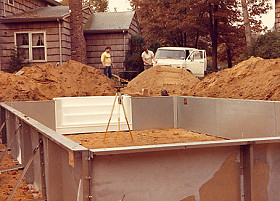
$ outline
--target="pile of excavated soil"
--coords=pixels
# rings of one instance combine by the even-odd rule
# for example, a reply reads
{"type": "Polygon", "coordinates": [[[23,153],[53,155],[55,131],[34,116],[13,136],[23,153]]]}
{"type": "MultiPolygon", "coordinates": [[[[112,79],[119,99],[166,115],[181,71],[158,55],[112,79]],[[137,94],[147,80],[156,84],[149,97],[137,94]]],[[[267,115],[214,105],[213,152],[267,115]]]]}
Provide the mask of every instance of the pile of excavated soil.
{"type": "MultiPolygon", "coordinates": [[[[13,170],[6,172],[0,173],[0,201],[2,201],[7,200],[13,189],[23,170],[13,170]]],[[[13,200],[17,201],[24,200],[33,200],[34,198],[29,188],[25,183],[26,182],[22,181],[13,198],[13,200]]],[[[10,155],[6,154],[2,162],[1,161],[0,169],[4,169],[16,166],[20,165],[19,164],[12,161],[10,155]]],[[[1,144],[0,145],[0,149],[4,148],[5,146],[1,144]]],[[[0,157],[2,156],[3,152],[0,152],[0,157]]]]}
{"type": "Polygon", "coordinates": [[[69,61],[57,66],[50,64],[37,65],[35,66],[22,68],[20,72],[24,73],[19,75],[2,72],[0,70],[0,101],[13,101],[36,100],[48,100],[57,97],[93,96],[114,95],[116,90],[114,88],[115,82],[103,75],[98,69],[73,61],[69,61]]]}
{"type": "Polygon", "coordinates": [[[184,91],[188,90],[200,81],[190,73],[183,69],[173,68],[171,67],[155,66],[143,72],[131,81],[129,82],[127,87],[122,92],[132,95],[142,95],[142,89],[146,89],[148,91],[148,95],[152,96],[156,96],[161,95],[161,90],[165,90],[171,95],[181,95],[184,91]]]}
{"type": "Polygon", "coordinates": [[[221,71],[222,72],[213,73],[208,76],[191,88],[191,90],[186,90],[184,94],[185,95],[204,97],[226,98],[241,99],[267,100],[276,101],[280,101],[280,59],[270,59],[270,60],[259,58],[253,57],[249,59],[238,64],[232,68],[221,71]]]}
{"type": "Polygon", "coordinates": [[[212,141],[216,141],[225,140],[225,139],[192,132],[182,129],[176,129],[173,128],[169,129],[152,129],[148,130],[132,131],[133,141],[131,139],[129,132],[108,132],[106,138],[105,142],[103,141],[104,133],[79,134],[71,135],[64,135],[74,141],[81,143],[82,146],[95,149],[100,148],[104,148],[123,147],[132,146],[155,145],[162,144],[185,143],[191,142],[212,141]]]}

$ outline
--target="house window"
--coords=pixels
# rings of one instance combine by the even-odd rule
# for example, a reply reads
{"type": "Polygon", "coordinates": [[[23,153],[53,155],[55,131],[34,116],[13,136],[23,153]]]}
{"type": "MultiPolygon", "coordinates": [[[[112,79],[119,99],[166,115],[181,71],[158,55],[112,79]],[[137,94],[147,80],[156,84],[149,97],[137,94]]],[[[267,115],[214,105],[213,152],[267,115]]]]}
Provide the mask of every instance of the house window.
{"type": "Polygon", "coordinates": [[[15,44],[18,50],[26,61],[36,62],[45,61],[46,61],[46,50],[45,33],[43,32],[27,32],[25,33],[15,33],[15,44]]]}
{"type": "Polygon", "coordinates": [[[45,60],[45,47],[44,43],[45,45],[44,38],[44,33],[31,33],[32,37],[32,60],[45,60]]]}
{"type": "Polygon", "coordinates": [[[13,5],[14,5],[14,0],[8,0],[8,4],[13,5]]]}
{"type": "Polygon", "coordinates": [[[20,33],[16,34],[16,46],[18,51],[20,51],[20,55],[26,60],[29,60],[29,38],[28,33],[20,33]]]}

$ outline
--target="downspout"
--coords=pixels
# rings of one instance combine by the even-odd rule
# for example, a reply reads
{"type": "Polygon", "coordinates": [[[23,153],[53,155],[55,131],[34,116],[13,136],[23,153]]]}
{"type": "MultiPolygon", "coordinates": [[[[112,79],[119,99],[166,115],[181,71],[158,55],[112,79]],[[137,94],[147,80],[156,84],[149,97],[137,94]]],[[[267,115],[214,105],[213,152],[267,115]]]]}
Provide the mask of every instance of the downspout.
{"type": "MultiPolygon", "coordinates": [[[[126,56],[126,41],[125,30],[123,30],[124,38],[124,60],[126,56]]],[[[124,70],[126,70],[125,68],[124,70]]]]}
{"type": "Polygon", "coordinates": [[[61,26],[61,22],[58,18],[57,20],[59,25],[59,52],[60,60],[60,64],[62,64],[62,41],[61,26]]]}

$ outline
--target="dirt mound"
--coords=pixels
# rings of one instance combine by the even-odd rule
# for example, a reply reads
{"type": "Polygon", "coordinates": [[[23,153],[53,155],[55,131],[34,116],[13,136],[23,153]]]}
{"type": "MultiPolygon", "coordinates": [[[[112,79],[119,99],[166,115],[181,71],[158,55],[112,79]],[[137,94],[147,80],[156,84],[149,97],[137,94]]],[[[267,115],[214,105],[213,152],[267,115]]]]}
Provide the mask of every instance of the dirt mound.
{"type": "Polygon", "coordinates": [[[142,94],[142,89],[148,89],[148,93],[152,96],[156,96],[161,94],[161,90],[166,90],[171,95],[181,95],[184,91],[188,90],[200,81],[190,73],[183,69],[174,68],[170,67],[157,66],[149,69],[143,72],[127,84],[129,85],[123,91],[123,92],[131,95],[142,94]]]}
{"type": "Polygon", "coordinates": [[[225,98],[244,99],[267,100],[280,100],[280,59],[274,59],[268,60],[253,57],[249,59],[238,64],[233,68],[224,70],[220,72],[211,74],[205,78],[190,90],[183,95],[189,95],[207,97],[225,98]]]}
{"type": "Polygon", "coordinates": [[[113,81],[103,75],[98,69],[73,61],[68,61],[57,67],[52,64],[46,64],[29,67],[24,67],[21,71],[24,73],[20,75],[5,73],[0,71],[0,101],[12,101],[35,100],[48,100],[57,97],[91,96],[100,95],[114,95],[115,91],[113,81]]]}

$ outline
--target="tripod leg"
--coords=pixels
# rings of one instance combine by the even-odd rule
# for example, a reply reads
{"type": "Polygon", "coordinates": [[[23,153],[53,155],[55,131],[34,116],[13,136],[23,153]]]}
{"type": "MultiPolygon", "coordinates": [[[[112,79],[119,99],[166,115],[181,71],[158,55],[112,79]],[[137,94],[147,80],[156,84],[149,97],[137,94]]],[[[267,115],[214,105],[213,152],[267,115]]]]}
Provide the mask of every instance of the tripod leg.
{"type": "Polygon", "coordinates": [[[105,142],[106,137],[109,127],[112,117],[115,105],[115,104],[117,97],[117,93],[116,96],[115,96],[112,108],[110,116],[106,129],[104,136],[103,142],[104,141],[105,142]]]}
{"type": "MultiPolygon", "coordinates": [[[[118,132],[119,144],[121,142],[120,131],[120,105],[121,107],[120,101],[122,100],[118,100],[118,112],[117,110],[118,114],[118,132]]],[[[119,98],[121,98],[120,95],[119,98]]]]}
{"type": "Polygon", "coordinates": [[[132,140],[133,142],[133,138],[129,123],[127,117],[125,110],[125,108],[122,100],[121,102],[122,106],[125,118],[127,124],[130,134],[132,140]]]}

